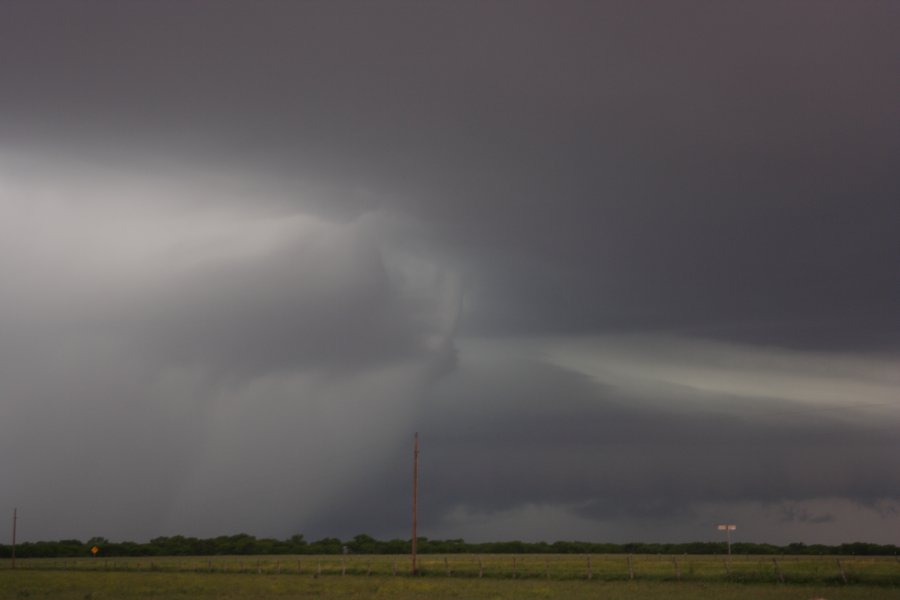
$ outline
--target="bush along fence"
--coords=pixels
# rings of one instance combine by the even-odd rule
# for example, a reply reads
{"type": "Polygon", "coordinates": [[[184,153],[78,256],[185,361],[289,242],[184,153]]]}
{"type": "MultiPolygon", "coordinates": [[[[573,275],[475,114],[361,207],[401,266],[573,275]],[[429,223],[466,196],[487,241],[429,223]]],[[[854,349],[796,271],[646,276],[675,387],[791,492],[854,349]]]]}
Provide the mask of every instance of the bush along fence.
{"type": "MultiPolygon", "coordinates": [[[[91,556],[91,548],[98,548],[98,557],[266,555],[279,555],[410,554],[411,540],[378,540],[363,533],[345,541],[333,537],[308,542],[301,533],[282,540],[238,534],[205,539],[182,536],[160,537],[141,543],[127,541],[112,542],[102,537],[95,537],[83,542],[75,539],[21,543],[16,545],[16,556],[20,558],[54,558],[91,556]]],[[[540,542],[507,541],[483,543],[468,543],[461,539],[435,540],[422,537],[416,539],[418,554],[472,554],[476,555],[499,554],[564,554],[595,555],[608,554],[643,555],[726,555],[726,542],[697,542],[673,544],[643,543],[613,544],[574,541],[540,542]]],[[[733,555],[773,556],[898,556],[900,547],[857,542],[831,546],[796,543],[783,546],[766,544],[734,543],[731,549],[733,555]]],[[[0,544],[0,558],[11,558],[11,546],[0,544]]]]}

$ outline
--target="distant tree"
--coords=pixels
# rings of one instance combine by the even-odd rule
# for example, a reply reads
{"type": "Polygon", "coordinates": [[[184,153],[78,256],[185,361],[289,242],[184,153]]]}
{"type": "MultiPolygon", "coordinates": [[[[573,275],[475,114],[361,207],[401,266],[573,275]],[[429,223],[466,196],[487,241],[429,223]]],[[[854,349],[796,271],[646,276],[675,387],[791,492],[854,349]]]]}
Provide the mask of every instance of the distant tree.
{"type": "Polygon", "coordinates": [[[366,534],[359,534],[345,544],[346,546],[351,552],[359,554],[373,554],[378,552],[380,544],[376,539],[366,534]]]}
{"type": "Polygon", "coordinates": [[[383,543],[383,553],[388,554],[409,554],[411,551],[411,540],[393,539],[383,543]]]}
{"type": "Polygon", "coordinates": [[[311,543],[309,547],[311,554],[340,554],[344,545],[338,538],[324,538],[322,539],[311,543]]]}
{"type": "Polygon", "coordinates": [[[303,534],[293,534],[287,541],[290,548],[290,553],[299,554],[304,553],[308,551],[308,543],[304,538],[303,534]]]}
{"type": "MultiPolygon", "coordinates": [[[[285,540],[267,538],[259,539],[244,533],[235,535],[204,539],[183,536],[157,537],[145,543],[125,542],[110,542],[104,537],[93,537],[84,543],[76,539],[53,541],[27,542],[17,545],[17,556],[22,558],[43,557],[47,558],[84,556],[94,544],[99,546],[104,556],[205,555],[291,554],[340,554],[344,545],[354,553],[407,554],[412,550],[410,540],[396,539],[381,541],[367,534],[360,534],[345,542],[335,538],[326,538],[310,543],[305,540],[302,534],[296,534],[285,540]]],[[[726,550],[724,542],[695,542],[679,544],[636,543],[622,544],[597,543],[574,541],[558,541],[554,543],[511,541],[468,543],[461,539],[433,540],[421,536],[418,540],[418,548],[421,553],[524,553],[597,554],[620,553],[651,554],[723,554],[726,550]]],[[[896,556],[900,551],[896,545],[882,545],[859,542],[831,546],[794,543],[783,546],[745,543],[733,543],[732,553],[765,555],[794,554],[837,555],[842,554],[896,556]]],[[[10,558],[11,546],[0,544],[0,558],[10,558]]]]}

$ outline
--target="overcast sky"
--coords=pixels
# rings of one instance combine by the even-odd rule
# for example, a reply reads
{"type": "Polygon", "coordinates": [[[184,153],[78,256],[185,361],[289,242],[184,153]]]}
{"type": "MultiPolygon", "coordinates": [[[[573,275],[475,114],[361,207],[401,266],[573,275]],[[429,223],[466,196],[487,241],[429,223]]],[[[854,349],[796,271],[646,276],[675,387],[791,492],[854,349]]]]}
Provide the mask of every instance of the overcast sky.
{"type": "Polygon", "coordinates": [[[19,539],[148,539],[162,535],[353,536],[408,537],[413,431],[421,434],[420,534],[433,538],[625,541],[718,540],[717,523],[737,523],[736,540],[781,543],[900,542],[900,35],[900,3],[892,1],[434,2],[4,1],[0,9],[0,511],[19,511],[19,539]]]}

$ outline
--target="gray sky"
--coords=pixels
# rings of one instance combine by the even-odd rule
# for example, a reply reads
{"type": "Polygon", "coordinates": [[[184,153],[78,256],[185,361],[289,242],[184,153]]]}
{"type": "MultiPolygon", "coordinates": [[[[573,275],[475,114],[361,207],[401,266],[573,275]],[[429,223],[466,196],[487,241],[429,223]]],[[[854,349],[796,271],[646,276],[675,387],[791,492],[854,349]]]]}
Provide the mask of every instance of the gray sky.
{"type": "Polygon", "coordinates": [[[737,522],[741,541],[898,543],[900,527],[900,241],[900,40],[897,2],[235,2],[132,1],[4,2],[0,6],[0,486],[0,510],[19,509],[22,539],[105,538],[144,540],[160,535],[352,536],[407,537],[412,433],[421,434],[421,533],[432,538],[615,541],[717,539],[716,523],[737,522]]]}

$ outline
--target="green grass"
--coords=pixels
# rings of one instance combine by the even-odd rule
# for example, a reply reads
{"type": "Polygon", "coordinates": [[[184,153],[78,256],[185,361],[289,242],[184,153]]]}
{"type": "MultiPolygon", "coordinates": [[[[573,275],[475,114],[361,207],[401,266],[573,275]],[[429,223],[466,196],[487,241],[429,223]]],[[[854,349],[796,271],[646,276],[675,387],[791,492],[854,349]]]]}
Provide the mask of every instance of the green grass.
{"type": "Polygon", "coordinates": [[[525,579],[516,580],[373,576],[368,577],[259,575],[226,573],[96,572],[21,571],[0,573],[0,599],[123,600],[152,598],[158,600],[188,599],[238,599],[274,598],[287,600],[316,598],[334,600],[357,598],[424,599],[437,600],[463,598],[472,600],[535,599],[575,599],[586,598],[646,600],[652,599],[681,600],[806,599],[823,597],[829,600],[895,600],[900,592],[897,588],[859,585],[842,586],[684,582],[555,580],[525,579]]]}
{"type": "MultiPolygon", "coordinates": [[[[623,581],[627,580],[753,583],[795,583],[900,585],[900,561],[894,557],[734,556],[730,560],[723,556],[671,555],[476,555],[461,554],[457,555],[419,555],[420,574],[426,577],[483,578],[490,579],[525,579],[623,581]]],[[[410,569],[410,557],[389,555],[305,556],[251,556],[167,557],[36,559],[19,560],[19,569],[51,571],[94,571],[243,573],[321,576],[342,575],[394,576],[407,574],[410,569]]],[[[0,563],[0,572],[10,569],[9,562],[0,563]]]]}
{"type": "Polygon", "coordinates": [[[420,556],[421,577],[409,577],[409,556],[345,556],[328,556],[79,558],[75,559],[20,559],[14,572],[7,561],[0,566],[0,599],[51,598],[84,600],[152,598],[158,600],[182,598],[217,599],[239,598],[326,599],[360,598],[433,599],[593,598],[610,599],[782,599],[875,600],[900,598],[900,563],[894,557],[840,557],[848,583],[844,582],[835,557],[776,557],[785,583],[781,583],[771,557],[735,556],[728,565],[722,556],[662,556],[634,555],[630,572],[628,555],[475,555],[420,556]]]}

